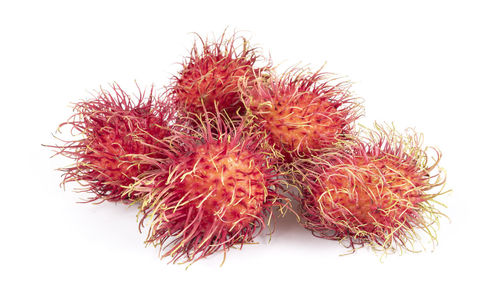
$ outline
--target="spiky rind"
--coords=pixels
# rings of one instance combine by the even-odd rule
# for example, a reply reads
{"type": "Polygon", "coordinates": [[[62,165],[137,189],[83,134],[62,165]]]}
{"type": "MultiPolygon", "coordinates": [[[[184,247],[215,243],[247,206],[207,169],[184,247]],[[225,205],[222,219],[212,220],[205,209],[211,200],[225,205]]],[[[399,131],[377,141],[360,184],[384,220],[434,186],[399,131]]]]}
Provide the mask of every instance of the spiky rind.
{"type": "Polygon", "coordinates": [[[247,79],[248,83],[252,84],[257,76],[261,75],[269,69],[270,65],[266,64],[257,69],[256,64],[262,57],[257,53],[257,49],[250,47],[247,38],[236,36],[236,33],[229,37],[224,33],[218,40],[210,41],[199,36],[199,45],[195,42],[190,55],[185,59],[182,70],[174,77],[172,86],[168,88],[176,105],[187,113],[204,114],[205,110],[212,113],[216,111],[225,112],[231,117],[244,110],[239,85],[241,78],[247,79]]]}
{"type": "Polygon", "coordinates": [[[151,165],[144,165],[135,160],[135,155],[144,155],[154,158],[163,157],[153,148],[159,141],[170,134],[170,126],[174,113],[171,105],[168,101],[167,97],[155,95],[153,86],[148,94],[139,89],[139,97],[130,97],[118,84],[113,84],[110,90],[101,89],[92,99],[79,102],[74,105],[73,114],[68,121],[60,125],[59,130],[68,127],[76,140],[61,140],[64,144],[53,146],[59,155],[68,157],[75,162],[69,167],[60,169],[63,173],[63,185],[73,181],[82,185],[78,192],[87,192],[92,195],[86,200],[90,202],[115,201],[128,201],[136,198],[136,194],[125,194],[127,186],[133,183],[141,173],[151,168],[151,165]]]}
{"type": "Polygon", "coordinates": [[[243,85],[245,96],[245,105],[255,117],[255,122],[267,132],[269,144],[275,149],[276,154],[286,162],[290,162],[298,158],[305,158],[320,154],[326,148],[330,148],[352,134],[352,124],[360,115],[361,108],[359,103],[351,94],[349,90],[350,86],[349,82],[340,82],[333,76],[319,71],[311,72],[305,69],[292,68],[281,76],[274,74],[269,78],[258,78],[256,84],[249,87],[243,85]]]}
{"type": "MultiPolygon", "coordinates": [[[[159,246],[163,257],[171,256],[173,262],[183,259],[188,262],[193,262],[222,249],[225,253],[230,247],[251,242],[268,224],[272,214],[272,206],[283,205],[286,201],[281,194],[281,183],[270,164],[274,162],[271,157],[260,151],[259,134],[245,129],[243,124],[235,128],[227,126],[220,116],[210,117],[208,116],[200,122],[199,128],[185,134],[182,143],[185,147],[185,154],[176,159],[156,160],[150,163],[160,163],[158,168],[144,174],[131,189],[140,193],[147,193],[143,198],[141,228],[145,226],[146,219],[151,218],[147,243],[159,246]]],[[[143,161],[148,164],[149,159],[143,161]]],[[[165,150],[170,151],[169,146],[165,150]]]]}
{"type": "Polygon", "coordinates": [[[441,154],[437,149],[422,146],[422,136],[410,131],[405,134],[399,134],[392,128],[376,125],[375,129],[366,134],[363,141],[342,151],[334,151],[311,160],[296,163],[304,195],[301,214],[304,226],[319,237],[341,241],[353,248],[367,244],[385,251],[402,249],[417,250],[414,244],[419,241],[421,230],[435,242],[435,233],[441,213],[437,207],[435,198],[443,193],[445,179],[442,170],[437,167],[441,154]],[[432,150],[435,154],[433,163],[429,160],[432,150]]]}

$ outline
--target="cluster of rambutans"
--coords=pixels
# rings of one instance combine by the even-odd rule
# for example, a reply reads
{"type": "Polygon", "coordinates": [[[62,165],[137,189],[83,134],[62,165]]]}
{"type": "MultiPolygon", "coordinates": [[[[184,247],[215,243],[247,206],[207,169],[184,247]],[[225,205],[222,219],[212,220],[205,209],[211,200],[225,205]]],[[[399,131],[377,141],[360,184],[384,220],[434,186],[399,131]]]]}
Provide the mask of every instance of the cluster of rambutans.
{"type": "Polygon", "coordinates": [[[434,198],[441,193],[444,181],[441,170],[436,167],[440,157],[439,151],[431,158],[420,136],[414,132],[398,133],[392,127],[376,125],[372,128],[354,127],[362,109],[359,100],[352,95],[349,82],[341,82],[333,74],[294,67],[280,75],[243,37],[222,35],[219,40],[200,39],[184,62],[182,68],[169,85],[160,90],[139,90],[139,95],[130,96],[115,83],[110,91],[101,90],[94,98],[75,104],[73,116],[60,126],[69,126],[75,139],[55,146],[57,153],[71,158],[75,163],[63,170],[63,183],[76,182],[92,195],[89,202],[118,201],[139,207],[140,229],[148,228],[147,244],[159,246],[161,255],[171,257],[171,261],[194,261],[219,251],[249,243],[273,220],[273,214],[291,212],[296,214],[300,223],[318,237],[341,241],[353,249],[366,244],[385,250],[411,249],[421,233],[428,233],[433,241],[439,215],[434,198]]]}

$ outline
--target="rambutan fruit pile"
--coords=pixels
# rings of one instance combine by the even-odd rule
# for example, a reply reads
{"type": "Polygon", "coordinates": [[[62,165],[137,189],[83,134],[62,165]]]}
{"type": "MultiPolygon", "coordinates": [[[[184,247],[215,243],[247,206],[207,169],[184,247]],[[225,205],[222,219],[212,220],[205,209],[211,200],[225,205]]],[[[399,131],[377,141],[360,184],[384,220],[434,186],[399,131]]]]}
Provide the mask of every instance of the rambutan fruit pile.
{"type": "Polygon", "coordinates": [[[299,222],[317,237],[339,241],[352,250],[365,245],[384,251],[405,250],[419,250],[417,244],[425,236],[434,243],[443,205],[436,198],[445,193],[443,171],[438,165],[441,155],[440,150],[423,145],[421,135],[409,130],[404,133],[397,132],[392,126],[375,124],[373,129],[356,124],[362,113],[361,100],[352,93],[350,83],[330,73],[293,67],[281,74],[246,38],[224,34],[218,39],[198,39],[190,53],[183,61],[180,71],[161,89],[139,90],[139,94],[131,96],[114,83],[109,91],[101,89],[93,98],[76,103],[71,118],[59,127],[68,128],[73,138],[51,146],[58,154],[72,159],[73,165],[62,169],[63,185],[74,181],[82,186],[75,191],[87,193],[87,202],[100,203],[104,201],[121,202],[138,208],[139,229],[147,232],[146,244],[158,247],[161,257],[168,257],[171,262],[191,263],[220,251],[226,256],[231,247],[241,247],[252,242],[267,228],[272,232],[276,214],[295,214],[299,222]]]}

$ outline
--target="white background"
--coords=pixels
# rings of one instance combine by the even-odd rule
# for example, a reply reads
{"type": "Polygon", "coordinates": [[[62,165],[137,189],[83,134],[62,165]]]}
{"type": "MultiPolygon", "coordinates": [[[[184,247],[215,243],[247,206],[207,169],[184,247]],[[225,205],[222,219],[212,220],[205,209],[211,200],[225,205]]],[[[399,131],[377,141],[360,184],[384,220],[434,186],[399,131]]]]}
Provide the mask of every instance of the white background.
{"type": "Polygon", "coordinates": [[[500,79],[499,10],[492,1],[367,1],[234,1],[81,1],[5,1],[0,4],[1,194],[0,305],[5,306],[241,306],[452,306],[460,303],[478,306],[498,306],[499,247],[498,242],[500,210],[498,186],[500,176],[498,112],[500,79]],[[281,221],[269,244],[264,236],[259,238],[260,244],[231,251],[224,266],[219,268],[222,256],[217,254],[190,267],[169,264],[158,259],[156,249],[142,247],[145,236],[138,233],[135,209],[108,203],[98,206],[77,203],[82,196],[59,188],[60,175],[54,168],[68,165],[69,161],[59,158],[49,159],[51,152],[39,144],[55,143],[50,134],[71,114],[70,103],[88,98],[93,90],[117,80],[126,90],[135,91],[134,80],[143,85],[164,85],[179,68],[179,64],[195,38],[190,32],[219,35],[227,27],[241,31],[277,63],[287,66],[302,62],[316,68],[327,62],[326,70],[347,76],[353,81],[356,94],[365,99],[366,115],[360,122],[369,124],[375,120],[395,123],[398,128],[413,127],[426,135],[426,144],[439,146],[444,155],[441,165],[448,170],[448,186],[454,193],[440,199],[450,207],[445,210],[452,223],[443,219],[437,249],[421,253],[388,256],[381,262],[379,255],[363,249],[351,256],[341,256],[346,250],[334,242],[314,238],[289,216],[281,221]]]}

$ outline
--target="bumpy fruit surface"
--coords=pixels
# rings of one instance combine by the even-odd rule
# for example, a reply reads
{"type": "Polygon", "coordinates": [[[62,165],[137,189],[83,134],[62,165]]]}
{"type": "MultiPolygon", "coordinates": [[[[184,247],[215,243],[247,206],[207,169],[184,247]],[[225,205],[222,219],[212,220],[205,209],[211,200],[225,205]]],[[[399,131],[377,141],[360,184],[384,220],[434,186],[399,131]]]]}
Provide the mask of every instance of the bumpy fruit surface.
{"type": "Polygon", "coordinates": [[[250,87],[245,93],[245,103],[255,117],[257,122],[268,134],[268,140],[277,152],[287,163],[297,158],[305,158],[315,155],[320,154],[322,150],[344,140],[352,129],[352,123],[358,116],[359,107],[349,92],[349,84],[345,83],[330,84],[331,80],[326,80],[327,75],[318,72],[312,73],[301,70],[292,70],[280,77],[274,76],[269,79],[259,79],[257,85],[250,87]]]}

